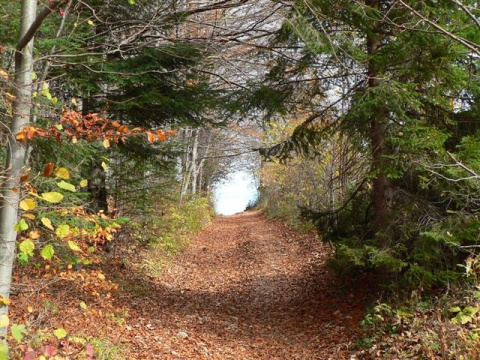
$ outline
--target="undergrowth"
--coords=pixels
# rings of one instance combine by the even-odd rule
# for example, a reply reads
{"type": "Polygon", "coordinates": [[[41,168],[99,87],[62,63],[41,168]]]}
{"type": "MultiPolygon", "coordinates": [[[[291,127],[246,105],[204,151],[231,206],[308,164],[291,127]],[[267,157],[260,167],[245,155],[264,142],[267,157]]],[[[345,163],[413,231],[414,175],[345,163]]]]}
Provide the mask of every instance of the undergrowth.
{"type": "Polygon", "coordinates": [[[430,359],[467,360],[480,358],[480,286],[477,280],[478,268],[474,274],[471,268],[462,280],[445,289],[440,293],[428,295],[421,294],[421,290],[413,290],[409,298],[394,299],[384,302],[377,302],[364,317],[360,324],[361,334],[354,347],[357,359],[430,359]]]}
{"type": "Polygon", "coordinates": [[[159,276],[164,263],[173,256],[184,250],[188,244],[192,235],[201,231],[206,225],[212,221],[214,213],[209,200],[206,198],[194,198],[175,204],[171,204],[163,214],[153,213],[143,219],[142,222],[132,222],[131,226],[133,238],[143,245],[148,248],[147,255],[141,266],[141,270],[147,274],[155,277],[159,276]]]}

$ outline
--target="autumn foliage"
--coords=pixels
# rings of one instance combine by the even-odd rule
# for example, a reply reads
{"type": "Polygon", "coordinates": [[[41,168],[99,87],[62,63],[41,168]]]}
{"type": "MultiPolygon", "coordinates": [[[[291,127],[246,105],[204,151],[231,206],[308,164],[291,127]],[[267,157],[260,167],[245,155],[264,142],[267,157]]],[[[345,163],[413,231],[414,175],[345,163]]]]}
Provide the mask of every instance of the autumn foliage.
{"type": "Polygon", "coordinates": [[[45,137],[49,136],[55,138],[61,144],[63,137],[74,143],[80,139],[90,142],[97,141],[104,141],[104,145],[110,142],[116,143],[120,141],[125,142],[128,137],[141,135],[145,135],[150,143],[157,141],[165,141],[171,135],[175,135],[177,131],[169,130],[165,131],[161,130],[146,130],[140,127],[129,128],[129,126],[120,124],[118,121],[112,121],[97,113],[91,113],[83,115],[76,111],[66,111],[62,113],[60,121],[56,124],[51,126],[47,129],[30,125],[24,127],[16,136],[17,141],[25,141],[30,140],[37,136],[45,137]]]}

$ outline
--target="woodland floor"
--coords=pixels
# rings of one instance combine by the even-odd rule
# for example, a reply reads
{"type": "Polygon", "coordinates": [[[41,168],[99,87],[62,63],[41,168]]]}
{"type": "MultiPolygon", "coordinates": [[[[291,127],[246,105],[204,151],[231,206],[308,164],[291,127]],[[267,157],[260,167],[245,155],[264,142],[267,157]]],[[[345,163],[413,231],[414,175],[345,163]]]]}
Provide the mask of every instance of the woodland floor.
{"type": "MultiPolygon", "coordinates": [[[[368,289],[336,279],[326,265],[329,249],[317,239],[315,233],[299,234],[290,230],[281,221],[270,221],[258,210],[230,216],[219,216],[201,233],[194,238],[187,249],[166,264],[158,278],[147,277],[140,271],[115,260],[91,271],[100,272],[118,286],[118,290],[104,290],[94,294],[86,285],[79,287],[76,281],[61,281],[49,286],[49,290],[17,295],[14,299],[13,312],[17,319],[27,318],[39,328],[63,327],[72,333],[104,339],[106,357],[111,350],[111,358],[144,359],[350,359],[357,327],[364,314],[368,289]],[[42,305],[42,309],[27,313],[21,310],[34,303],[45,304],[46,300],[55,311],[42,305]],[[79,309],[79,300],[88,304],[88,309],[79,309]],[[117,348],[123,350],[115,358],[117,348]]],[[[64,358],[76,359],[75,354],[64,358]]]]}

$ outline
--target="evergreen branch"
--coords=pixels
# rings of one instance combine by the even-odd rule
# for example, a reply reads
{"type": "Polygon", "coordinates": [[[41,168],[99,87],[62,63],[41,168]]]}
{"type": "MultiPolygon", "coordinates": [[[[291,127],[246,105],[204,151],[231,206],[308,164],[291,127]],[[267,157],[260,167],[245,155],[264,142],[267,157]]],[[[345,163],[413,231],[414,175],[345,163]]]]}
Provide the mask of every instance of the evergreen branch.
{"type": "Polygon", "coordinates": [[[345,94],[335,101],[330,104],[319,112],[314,113],[311,115],[299,125],[295,129],[290,137],[286,140],[280,143],[274,145],[267,148],[259,148],[254,150],[259,151],[261,155],[269,158],[273,156],[279,158],[284,159],[288,157],[285,150],[293,150],[294,144],[298,143],[308,126],[314,121],[325,114],[332,109],[350,95],[354,91],[366,81],[362,79],[350,88],[345,94]]]}
{"type": "Polygon", "coordinates": [[[456,159],[453,154],[447,151],[447,153],[450,157],[456,164],[457,165],[475,177],[479,178],[480,176],[475,172],[456,159]]]}
{"type": "Polygon", "coordinates": [[[453,0],[453,2],[457,4],[474,22],[480,30],[480,22],[476,16],[467,8],[468,7],[458,0],[453,0]]]}
{"type": "Polygon", "coordinates": [[[413,8],[402,0],[399,0],[400,5],[401,4],[410,11],[416,16],[430,25],[441,33],[455,41],[463,45],[478,55],[480,55],[480,46],[463,38],[458,36],[447,30],[433,21],[429,19],[413,8]]]}

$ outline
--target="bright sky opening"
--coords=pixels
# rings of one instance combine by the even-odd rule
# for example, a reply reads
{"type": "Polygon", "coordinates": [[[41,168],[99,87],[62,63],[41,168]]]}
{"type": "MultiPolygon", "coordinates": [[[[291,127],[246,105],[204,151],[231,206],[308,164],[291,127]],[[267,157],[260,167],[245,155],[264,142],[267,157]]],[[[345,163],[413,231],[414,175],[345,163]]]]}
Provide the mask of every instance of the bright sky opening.
{"type": "Polygon", "coordinates": [[[254,202],[258,196],[256,181],[252,174],[242,171],[238,171],[233,173],[225,180],[215,185],[214,190],[214,206],[217,214],[230,215],[244,211],[249,203],[254,202]]]}

